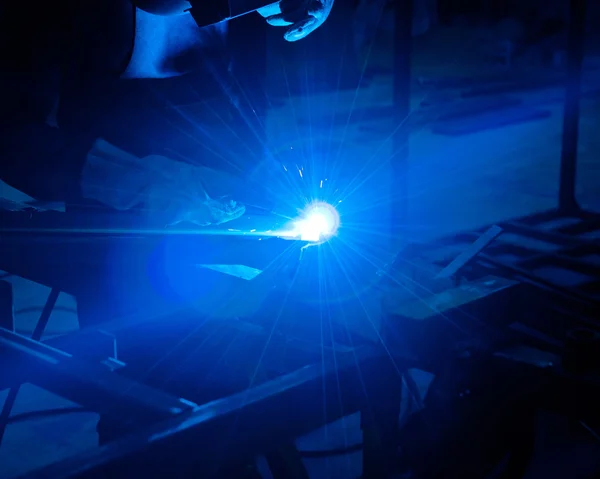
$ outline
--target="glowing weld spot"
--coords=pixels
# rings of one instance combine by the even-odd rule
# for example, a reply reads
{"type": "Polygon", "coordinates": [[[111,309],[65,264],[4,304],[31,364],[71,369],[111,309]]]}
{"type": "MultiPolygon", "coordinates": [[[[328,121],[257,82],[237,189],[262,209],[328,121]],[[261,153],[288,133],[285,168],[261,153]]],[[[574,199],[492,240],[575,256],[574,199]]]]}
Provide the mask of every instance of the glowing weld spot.
{"type": "Polygon", "coordinates": [[[332,205],[322,202],[315,202],[310,205],[304,210],[299,219],[294,222],[293,235],[304,241],[317,242],[323,242],[335,235],[340,224],[339,214],[332,205]]]}

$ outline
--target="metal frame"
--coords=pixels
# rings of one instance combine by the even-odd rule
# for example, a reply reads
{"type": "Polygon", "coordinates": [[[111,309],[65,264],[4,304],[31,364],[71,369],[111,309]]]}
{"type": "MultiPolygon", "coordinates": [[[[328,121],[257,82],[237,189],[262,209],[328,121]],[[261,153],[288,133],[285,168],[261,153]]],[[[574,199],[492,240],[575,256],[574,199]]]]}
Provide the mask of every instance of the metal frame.
{"type": "MultiPolygon", "coordinates": [[[[600,245],[597,240],[600,235],[600,214],[581,213],[576,216],[565,216],[559,211],[554,210],[502,223],[497,226],[501,232],[494,240],[474,256],[457,272],[457,276],[472,281],[493,275],[515,280],[535,287],[529,289],[526,300],[533,303],[545,300],[568,312],[568,324],[560,325],[541,318],[533,318],[528,327],[555,338],[563,338],[566,332],[564,326],[571,328],[579,326],[600,329],[597,312],[600,308],[600,265],[592,260],[600,253],[600,245]],[[565,277],[568,283],[561,282],[565,277]]],[[[477,231],[467,232],[425,244],[412,244],[402,253],[445,268],[452,262],[457,251],[464,251],[489,228],[483,228],[477,231]]]]}
{"type": "MultiPolygon", "coordinates": [[[[554,210],[522,218],[500,223],[499,227],[502,231],[495,241],[486,247],[484,251],[476,256],[470,265],[472,270],[479,268],[478,277],[500,269],[510,276],[518,276],[523,280],[533,282],[558,294],[563,294],[580,303],[597,304],[599,291],[600,264],[584,260],[600,253],[600,245],[596,238],[600,236],[600,214],[584,213],[575,217],[562,215],[559,211],[554,210]],[[582,279],[571,285],[562,284],[547,273],[534,273],[538,270],[551,267],[579,274],[582,279]]],[[[462,233],[451,238],[446,238],[424,245],[412,245],[410,250],[419,255],[450,247],[455,249],[469,244],[487,229],[483,228],[477,231],[462,233]]],[[[437,258],[434,262],[445,266],[445,259],[437,258]]]]}
{"type": "MultiPolygon", "coordinates": [[[[36,326],[32,334],[32,338],[35,342],[41,340],[50,318],[51,313],[55,306],[60,292],[57,288],[53,288],[48,297],[36,326]]],[[[10,388],[6,399],[0,412],[0,445],[1,445],[6,429],[7,424],[18,395],[20,384],[17,384],[10,388]]]]}
{"type": "Polygon", "coordinates": [[[144,457],[153,457],[150,468],[175,463],[182,467],[194,467],[195,474],[215,474],[224,461],[222,447],[227,447],[227,462],[235,462],[279,448],[283,440],[300,436],[347,415],[368,408],[370,392],[390,389],[390,374],[373,374],[393,367],[385,352],[372,347],[339,354],[322,364],[314,364],[228,397],[199,406],[119,376],[108,365],[83,363],[67,353],[0,328],[0,346],[3,351],[3,374],[11,373],[10,363],[22,366],[15,377],[2,377],[6,381],[28,381],[80,404],[85,410],[102,411],[127,423],[129,431],[138,431],[101,447],[38,470],[25,477],[38,478],[98,477],[98,473],[118,477],[130,477],[127,465],[144,457]],[[233,429],[251,431],[251,439],[245,436],[226,435],[227,443],[216,441],[220,433],[233,429]],[[192,455],[177,446],[180,441],[202,444],[192,455]],[[258,421],[260,428],[253,427],[258,421]]]}

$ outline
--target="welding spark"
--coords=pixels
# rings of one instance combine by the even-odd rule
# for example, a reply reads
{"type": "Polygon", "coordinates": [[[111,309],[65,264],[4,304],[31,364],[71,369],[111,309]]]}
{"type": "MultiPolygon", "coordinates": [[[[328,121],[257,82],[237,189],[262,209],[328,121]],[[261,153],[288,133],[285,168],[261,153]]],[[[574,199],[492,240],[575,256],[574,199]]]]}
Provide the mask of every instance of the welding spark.
{"type": "Polygon", "coordinates": [[[316,243],[320,243],[326,241],[336,234],[340,224],[340,218],[336,209],[330,204],[323,202],[314,202],[307,206],[296,220],[293,221],[290,229],[285,234],[286,237],[295,238],[305,241],[316,243]]]}

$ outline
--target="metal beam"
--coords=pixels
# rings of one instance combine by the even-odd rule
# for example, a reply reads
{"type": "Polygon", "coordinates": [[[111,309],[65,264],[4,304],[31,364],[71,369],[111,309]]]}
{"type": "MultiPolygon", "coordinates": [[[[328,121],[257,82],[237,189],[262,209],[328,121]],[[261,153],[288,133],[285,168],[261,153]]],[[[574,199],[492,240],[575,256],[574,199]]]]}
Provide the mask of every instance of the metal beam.
{"type": "Polygon", "coordinates": [[[576,199],[576,177],[578,153],[581,85],[586,23],[586,4],[588,0],[570,0],[570,15],[567,50],[567,80],[565,92],[565,96],[560,173],[559,200],[559,209],[567,214],[577,212],[580,208],[576,199]]]}
{"type": "Polygon", "coordinates": [[[0,369],[8,382],[30,382],[92,410],[125,420],[132,423],[161,419],[190,409],[194,405],[184,400],[166,394],[125,378],[113,372],[109,365],[102,364],[82,363],[71,355],[59,350],[4,329],[0,327],[0,369]]]}

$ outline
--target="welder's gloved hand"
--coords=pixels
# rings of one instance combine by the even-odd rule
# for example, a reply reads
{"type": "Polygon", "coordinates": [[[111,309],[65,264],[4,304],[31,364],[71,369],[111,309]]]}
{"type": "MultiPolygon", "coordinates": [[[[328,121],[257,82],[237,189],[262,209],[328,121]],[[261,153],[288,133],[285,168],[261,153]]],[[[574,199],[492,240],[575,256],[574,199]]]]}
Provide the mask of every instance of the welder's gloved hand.
{"type": "Polygon", "coordinates": [[[167,226],[189,223],[199,226],[218,225],[238,218],[245,213],[245,206],[228,197],[219,198],[210,196],[207,190],[225,184],[229,191],[237,191],[237,185],[226,173],[203,167],[189,164],[158,155],[153,155],[141,158],[132,155],[101,139],[96,141],[88,155],[83,169],[81,181],[81,191],[85,198],[92,199],[118,210],[138,209],[147,212],[148,216],[167,226]]]}
{"type": "Polygon", "coordinates": [[[202,200],[197,197],[192,199],[186,204],[185,202],[178,207],[167,226],[175,226],[181,223],[188,223],[200,226],[219,225],[237,219],[245,213],[245,206],[227,198],[213,199],[207,196],[202,200]]]}
{"type": "Polygon", "coordinates": [[[284,35],[285,40],[292,42],[300,40],[304,38],[315,30],[325,22],[329,15],[333,6],[334,0],[281,0],[281,1],[259,9],[258,11],[267,21],[270,25],[280,27],[288,27],[284,35]]]}

